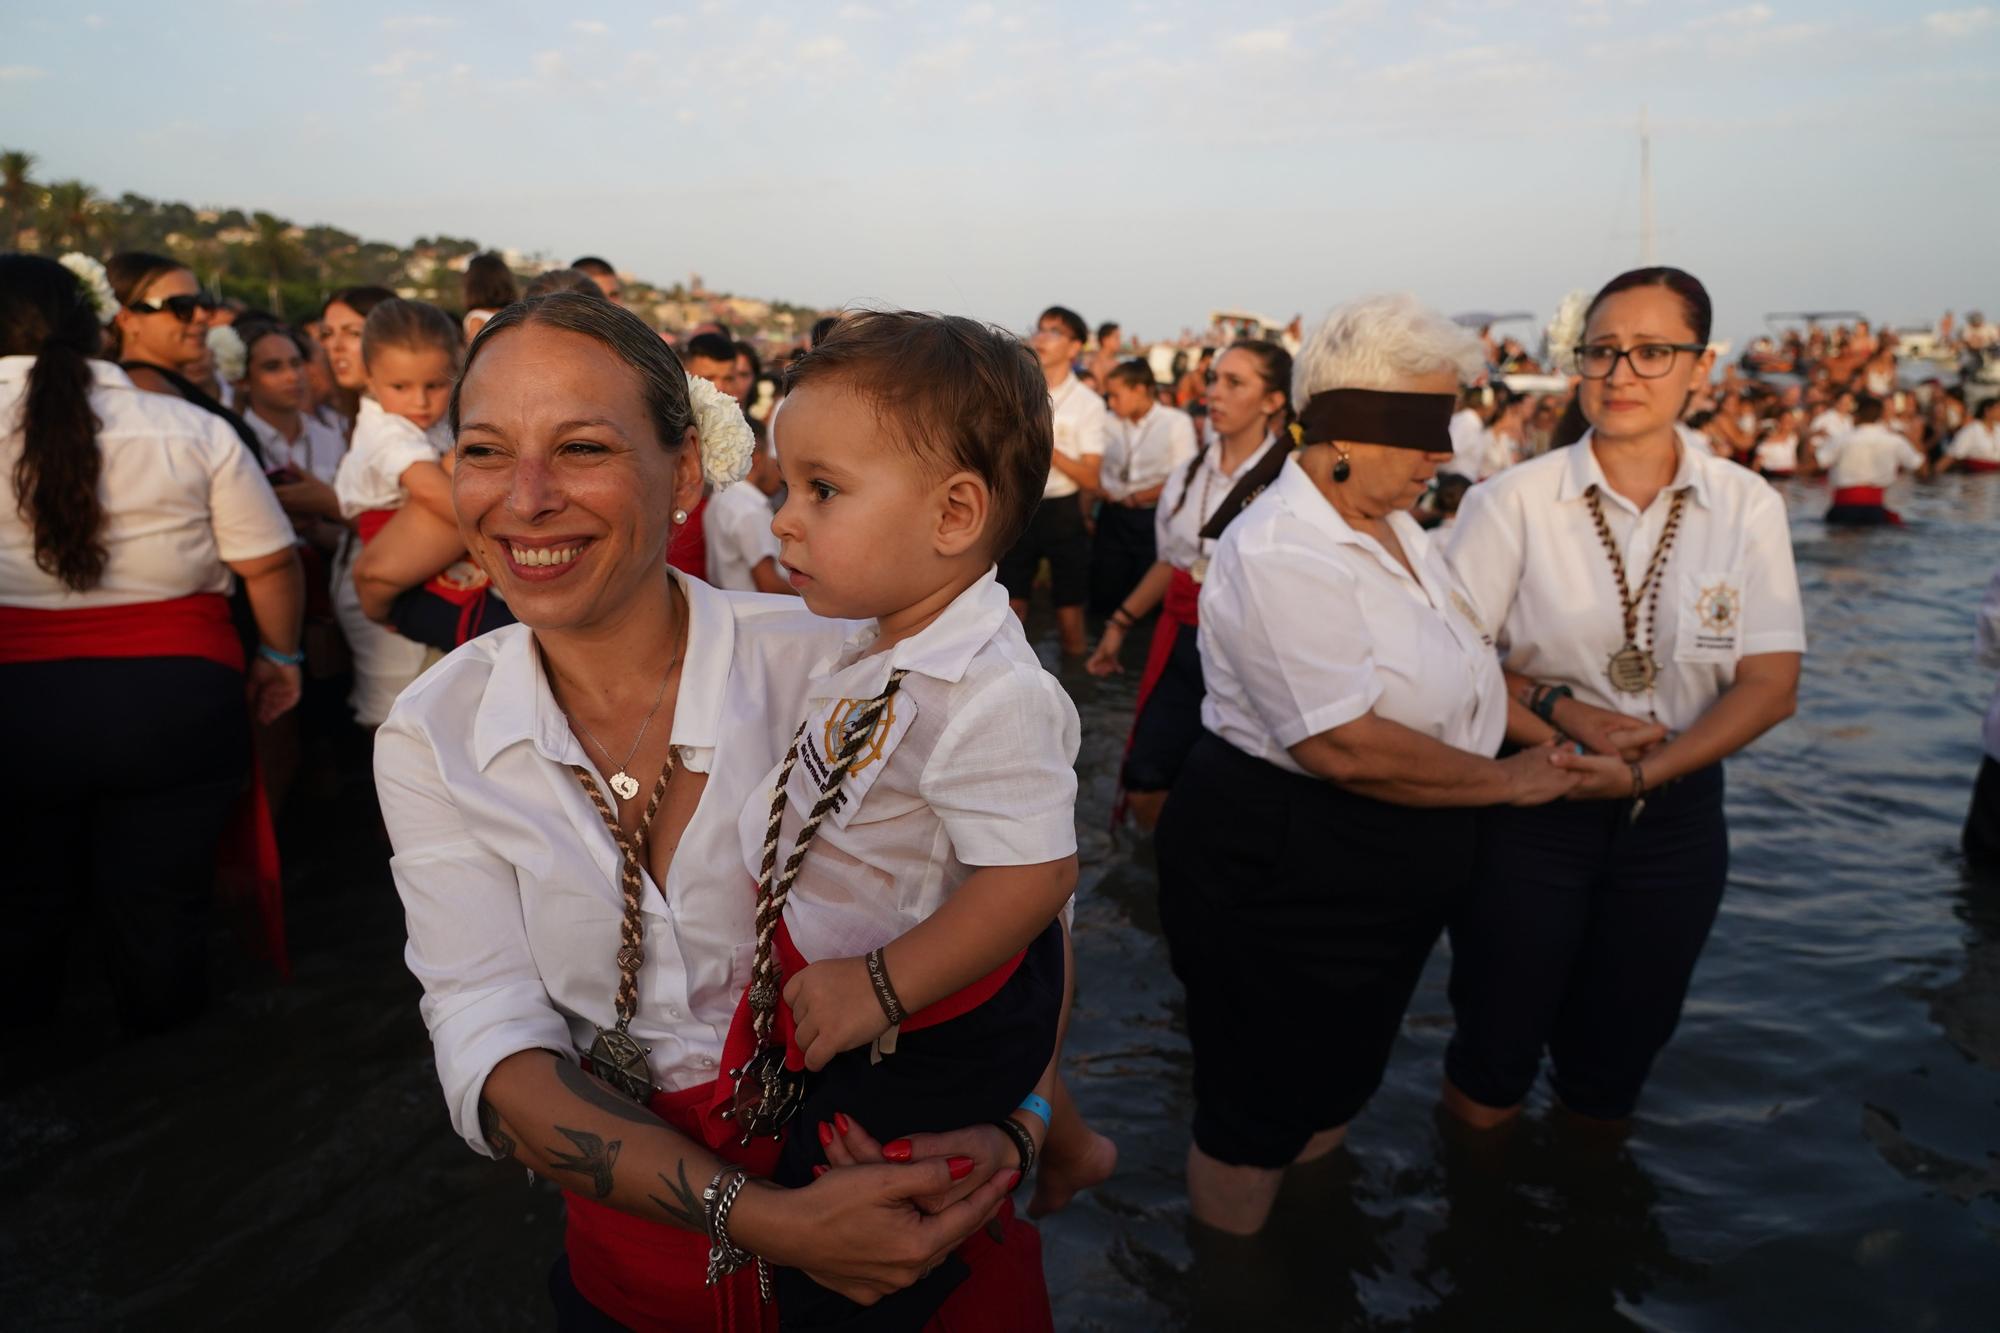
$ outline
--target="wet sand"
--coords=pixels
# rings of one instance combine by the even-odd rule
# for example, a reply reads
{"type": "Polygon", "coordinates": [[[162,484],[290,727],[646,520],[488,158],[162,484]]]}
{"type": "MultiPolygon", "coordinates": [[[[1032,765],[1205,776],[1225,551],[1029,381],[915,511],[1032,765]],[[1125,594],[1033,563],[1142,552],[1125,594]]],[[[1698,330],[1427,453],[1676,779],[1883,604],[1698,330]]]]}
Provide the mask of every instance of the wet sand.
{"type": "MultiPolygon", "coordinates": [[[[1544,1328],[1951,1330],[1994,1327],[2000,1262],[2000,887],[1967,880],[1955,852],[1991,682],[1970,660],[1970,616],[1999,552],[2000,478],[1955,478],[1898,492],[1907,529],[1831,534],[1818,521],[1824,489],[1793,482],[1794,530],[1812,640],[1799,716],[1729,768],[1733,879],[1676,1041],[1661,1060],[1629,1143],[1589,1142],[1549,1118],[1544,1091],[1518,1134],[1485,1143],[1445,1131],[1432,1111],[1448,1021],[1445,946],[1431,959],[1382,1090],[1354,1126],[1349,1149],[1289,1183],[1271,1230],[1256,1243],[1191,1243],[1180,1181],[1190,1107],[1179,994],[1160,941],[1148,841],[1104,829],[1133,683],[1063,673],[1085,719],[1079,825],[1085,869],[1077,930],[1082,986],[1070,1047],[1070,1080],[1088,1115],[1122,1144],[1119,1175],[1043,1228],[1059,1329],[1544,1328]]],[[[550,1326],[542,1282],[561,1241],[557,1194],[470,1154],[449,1130],[401,951],[401,921],[363,772],[352,764],[345,788],[306,793],[319,827],[288,858],[288,908],[297,979],[280,987],[219,939],[220,996],[202,1023],[169,1037],[120,1046],[97,988],[79,975],[28,1085],[0,1095],[0,1308],[10,1329],[530,1329],[550,1326]]]]}

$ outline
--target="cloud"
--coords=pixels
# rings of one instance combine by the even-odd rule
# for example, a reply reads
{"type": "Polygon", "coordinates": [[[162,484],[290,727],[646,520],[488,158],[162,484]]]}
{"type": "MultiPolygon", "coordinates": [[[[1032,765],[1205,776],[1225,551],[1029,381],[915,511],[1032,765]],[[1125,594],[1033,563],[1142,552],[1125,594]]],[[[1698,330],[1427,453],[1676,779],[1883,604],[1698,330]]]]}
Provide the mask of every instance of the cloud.
{"type": "Polygon", "coordinates": [[[848,3],[840,6],[836,14],[841,21],[851,23],[879,20],[882,16],[880,11],[865,4],[857,3],[848,3]]]}
{"type": "Polygon", "coordinates": [[[987,3],[978,3],[965,8],[960,17],[961,23],[970,26],[982,26],[991,22],[995,15],[995,7],[987,3]]]}
{"type": "Polygon", "coordinates": [[[1773,10],[1767,4],[1758,3],[1734,9],[1697,17],[1689,21],[1687,27],[1691,30],[1756,27],[1769,23],[1774,16],[1773,10]]]}
{"type": "Polygon", "coordinates": [[[1256,55],[1269,55],[1283,53],[1291,47],[1291,36],[1289,30],[1282,28],[1263,28],[1250,30],[1231,36],[1225,43],[1226,49],[1239,54],[1256,55]]]}
{"type": "Polygon", "coordinates": [[[573,20],[570,26],[574,31],[586,36],[599,37],[608,35],[610,31],[609,25],[601,20],[583,19],[573,20]]]}
{"type": "Polygon", "coordinates": [[[441,31],[457,27],[458,19],[448,16],[425,14],[413,14],[385,18],[381,25],[383,31],[393,33],[423,31],[441,31]]]}
{"type": "Polygon", "coordinates": [[[83,17],[82,21],[86,27],[93,29],[103,29],[108,22],[103,16],[96,14],[88,14],[83,17]]]}
{"type": "Polygon", "coordinates": [[[400,78],[409,74],[415,66],[428,62],[434,58],[430,53],[414,50],[404,49],[393,52],[388,58],[367,67],[367,73],[373,76],[388,78],[400,78]]]}
{"type": "Polygon", "coordinates": [[[833,64],[846,55],[848,49],[845,41],[836,35],[825,35],[802,42],[797,51],[797,59],[804,64],[833,64]]]}
{"type": "Polygon", "coordinates": [[[47,71],[37,67],[22,65],[0,65],[0,82],[25,81],[47,77],[47,71]]]}
{"type": "Polygon", "coordinates": [[[1961,10],[1929,12],[1922,20],[1924,28],[1932,34],[1952,38],[1960,38],[1972,35],[1991,27],[1999,16],[1990,6],[1980,6],[1961,10]]]}
{"type": "Polygon", "coordinates": [[[656,29],[678,29],[684,27],[687,21],[686,14],[670,14],[654,18],[651,22],[651,26],[656,29]]]}

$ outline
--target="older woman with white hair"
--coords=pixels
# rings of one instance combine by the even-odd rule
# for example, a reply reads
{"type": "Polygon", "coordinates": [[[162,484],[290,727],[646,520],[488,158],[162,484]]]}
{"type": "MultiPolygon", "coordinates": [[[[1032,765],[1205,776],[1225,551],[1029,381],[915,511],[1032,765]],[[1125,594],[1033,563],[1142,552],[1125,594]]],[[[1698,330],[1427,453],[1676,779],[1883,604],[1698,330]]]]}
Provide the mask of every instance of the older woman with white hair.
{"type": "Polygon", "coordinates": [[[1175,971],[1186,987],[1196,1106],[1187,1178],[1195,1221],[1242,1236],[1262,1229],[1287,1167],[1330,1153],[1378,1085],[1423,964],[1471,873],[1474,808],[1496,803],[1537,804],[1563,795],[1574,783],[1544,745],[1496,760],[1511,706],[1494,652],[1452,570],[1409,512],[1438,467],[1452,458],[1449,424],[1461,380],[1478,375],[1483,360],[1477,340],[1406,295],[1362,299],[1332,312],[1297,355],[1292,387],[1302,446],[1221,539],[1201,590],[1199,642],[1208,691],[1202,710],[1203,730],[1163,811],[1158,839],[1163,921],[1175,971]]]}

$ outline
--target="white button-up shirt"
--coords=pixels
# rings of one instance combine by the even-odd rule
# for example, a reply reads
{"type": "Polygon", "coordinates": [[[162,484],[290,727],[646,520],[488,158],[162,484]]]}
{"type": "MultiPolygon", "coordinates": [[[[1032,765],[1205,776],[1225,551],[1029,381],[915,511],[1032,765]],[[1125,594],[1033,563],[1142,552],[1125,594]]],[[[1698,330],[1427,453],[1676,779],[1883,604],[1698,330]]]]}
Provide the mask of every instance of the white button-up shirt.
{"type": "MultiPolygon", "coordinates": [[[[453,1125],[476,1151],[489,1155],[478,1126],[477,1102],[485,1080],[498,1061],[525,1049],[586,1050],[597,1026],[615,1022],[622,856],[569,766],[590,764],[550,689],[529,627],[511,626],[468,642],[406,689],[376,737],[375,774],[408,929],[407,964],[423,986],[422,1006],[453,1125]]],[[[716,1078],[724,1037],[748,981],[754,948],[754,889],[737,846],[737,817],[790,738],[812,663],[831,651],[852,623],[815,618],[789,598],[725,594],[676,571],[692,616],[670,734],[679,765],[708,779],[663,885],[643,875],[644,950],[632,1036],[648,1047],[654,1080],[670,1091],[716,1078]]]]}
{"type": "Polygon", "coordinates": [[[766,558],[777,561],[781,545],[772,530],[773,511],[767,496],[747,479],[736,482],[712,494],[702,517],[709,583],[718,588],[731,591],[758,591],[752,575],[755,568],[766,558]]]}
{"type": "Polygon", "coordinates": [[[0,508],[0,604],[33,609],[67,609],[139,604],[203,593],[227,593],[234,583],[225,563],[252,560],[292,546],[297,537],[253,456],[223,420],[175,397],[141,391],[117,365],[91,360],[90,408],[99,422],[95,440],[100,462],[97,490],[105,515],[100,537],[108,554],[100,582],[87,592],[74,592],[36,565],[33,526],[14,502],[11,482],[24,449],[20,413],[34,356],[0,356],[0,473],[10,484],[0,508]]]}
{"type": "Polygon", "coordinates": [[[1453,460],[1439,467],[1438,471],[1456,473],[1476,483],[1485,476],[1486,445],[1486,427],[1479,413],[1468,406],[1455,412],[1449,421],[1449,432],[1452,444],[1453,460]]]}
{"type": "Polygon", "coordinates": [[[1262,444],[1231,472],[1224,472],[1220,465],[1221,446],[1212,444],[1201,454],[1199,464],[1181,466],[1169,474],[1155,511],[1156,557],[1183,571],[1191,569],[1202,556],[1212,553],[1217,541],[1200,537],[1201,530],[1225,500],[1246,470],[1254,467],[1276,443],[1276,437],[1268,434],[1262,444]]]}
{"type": "MultiPolygon", "coordinates": [[[[1100,396],[1072,375],[1050,392],[1055,451],[1073,460],[1103,455],[1111,415],[1100,396]]],[[[1075,495],[1080,489],[1078,483],[1051,464],[1044,490],[1044,499],[1051,499],[1075,495]]]]}
{"type": "Polygon", "coordinates": [[[1835,489],[1850,487],[1888,488],[1902,471],[1915,471],[1923,465],[1923,457],[1904,436],[1876,422],[1857,427],[1849,433],[1821,443],[1817,450],[1818,457],[1827,470],[1829,486],[1835,489]]]}
{"type": "MultiPolygon", "coordinates": [[[[1542,682],[1567,684],[1584,702],[1642,717],[1652,714],[1674,731],[1689,727],[1734,680],[1741,656],[1806,650],[1803,614],[1783,501],[1775,487],[1735,463],[1682,447],[1675,476],[1644,512],[1609,487],[1586,434],[1577,444],[1523,464],[1467,493],[1449,539],[1449,552],[1485,628],[1497,641],[1508,669],[1542,682]],[[1607,663],[1625,644],[1622,612],[1609,561],[1584,496],[1596,484],[1608,528],[1619,548],[1631,589],[1643,581],[1677,489],[1692,488],[1665,564],[1649,649],[1661,668],[1653,691],[1625,695],[1610,685],[1607,663]]],[[[1638,634],[1645,641],[1646,610],[1640,606],[1638,634]]]]}
{"type": "Polygon", "coordinates": [[[298,440],[287,440],[276,428],[251,409],[241,413],[262,446],[267,471],[287,467],[303,476],[313,477],[329,485],[334,483],[340,463],[348,448],[347,441],[332,426],[309,414],[301,414],[301,431],[298,440]]]}
{"type": "Polygon", "coordinates": [[[1114,417],[1107,432],[1101,466],[1101,486],[1107,496],[1115,501],[1162,484],[1175,470],[1184,468],[1198,450],[1192,417],[1178,409],[1155,404],[1136,422],[1114,417]]]}
{"type": "Polygon", "coordinates": [[[1980,421],[1967,422],[1958,430],[1947,450],[1947,457],[1959,461],[2000,462],[2000,432],[1980,421]]]}
{"type": "Polygon", "coordinates": [[[1200,597],[1199,641],[1207,691],[1202,706],[1203,726],[1238,749],[1292,772],[1303,773],[1289,747],[1372,713],[1461,749],[1487,756],[1497,753],[1507,722],[1505,685],[1492,644],[1474,620],[1471,604],[1442,552],[1407,512],[1388,518],[1416,578],[1373,537],[1348,526],[1293,457],[1268,489],[1241,514],[1219,540],[1200,597]]]}
{"type": "MultiPolygon", "coordinates": [[[[1075,762],[1081,736],[1077,711],[1065,691],[1040,664],[991,569],[923,630],[880,653],[872,650],[879,628],[871,621],[815,667],[779,842],[780,864],[796,844],[797,830],[818,800],[850,710],[880,694],[893,670],[908,670],[806,856],[789,898],[785,918],[794,943],[809,961],[860,956],[886,945],[935,913],[978,866],[1040,865],[1075,853],[1075,762]]],[[[753,879],[760,866],[779,765],[774,765],[740,816],[739,839],[744,872],[753,879]]]]}
{"type": "Polygon", "coordinates": [[[362,398],[350,445],[337,470],[334,484],[344,517],[351,519],[364,512],[400,508],[408,498],[401,481],[402,474],[418,462],[437,462],[454,446],[448,418],[442,418],[426,431],[407,419],[385,411],[375,399],[362,398]]]}

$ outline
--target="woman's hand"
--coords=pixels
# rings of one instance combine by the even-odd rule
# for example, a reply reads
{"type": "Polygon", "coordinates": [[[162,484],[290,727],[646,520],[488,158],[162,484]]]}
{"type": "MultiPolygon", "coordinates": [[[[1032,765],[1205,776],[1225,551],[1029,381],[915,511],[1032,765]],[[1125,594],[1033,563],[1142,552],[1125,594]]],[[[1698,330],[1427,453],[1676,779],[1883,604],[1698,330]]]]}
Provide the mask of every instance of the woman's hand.
{"type": "Polygon", "coordinates": [[[797,1042],[808,1070],[819,1071],[835,1056],[873,1041],[890,1027],[863,958],[828,959],[805,967],[788,981],[782,993],[794,1016],[797,1042]]]}
{"type": "MultiPolygon", "coordinates": [[[[907,1162],[943,1158],[954,1173],[952,1186],[936,1194],[914,1198],[913,1202],[926,1213],[936,1213],[969,1196],[996,1176],[1019,1172],[1019,1149],[1010,1138],[994,1125],[976,1125],[944,1133],[918,1134],[879,1145],[858,1122],[839,1114],[832,1123],[819,1128],[826,1158],[833,1167],[890,1162],[907,1162]]],[[[1036,1116],[1020,1121],[1035,1138],[1038,1151],[1047,1131],[1036,1116]]]]}
{"type": "Polygon", "coordinates": [[[302,674],[299,666],[280,664],[257,655],[250,662],[246,671],[246,693],[252,717],[258,725],[268,725],[298,704],[302,690],[302,674]]]}
{"type": "Polygon", "coordinates": [[[1092,676],[1101,677],[1123,673],[1124,668],[1120,658],[1120,653],[1125,637],[1125,632],[1115,624],[1107,624],[1097,645],[1085,664],[1085,670],[1092,676]]]}
{"type": "Polygon", "coordinates": [[[915,1199],[942,1194],[951,1184],[951,1166],[943,1159],[901,1164],[854,1166],[830,1172],[803,1189],[788,1190],[762,1185],[744,1189],[729,1219],[732,1240],[773,1263],[799,1268],[820,1284],[864,1306],[911,1285],[930,1271],[996,1212],[1015,1180],[1015,1173],[998,1174],[966,1197],[933,1215],[913,1207],[915,1199]]]}
{"type": "Polygon", "coordinates": [[[1505,774],[1507,792],[1506,803],[1516,806],[1535,806],[1571,794],[1580,781],[1577,775],[1560,766],[1558,761],[1564,757],[1575,758],[1574,752],[1550,743],[1523,750],[1499,762],[1505,774]]]}
{"type": "Polygon", "coordinates": [[[1576,786],[1566,794],[1572,800],[1596,800],[1629,798],[1633,793],[1631,762],[1615,755],[1576,754],[1572,752],[1557,752],[1556,763],[1559,768],[1576,778],[1576,786]]]}
{"type": "Polygon", "coordinates": [[[1581,742],[1594,754],[1612,756],[1628,761],[1637,760],[1666,740],[1667,731],[1663,724],[1645,722],[1623,713],[1586,704],[1572,697],[1559,699],[1554,711],[1555,724],[1566,734],[1581,742]]]}

